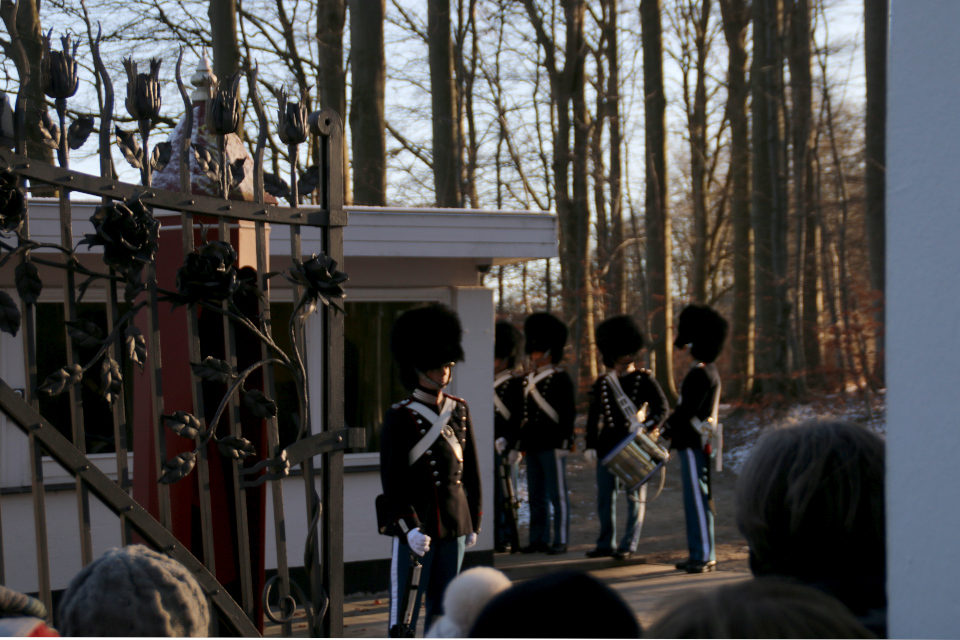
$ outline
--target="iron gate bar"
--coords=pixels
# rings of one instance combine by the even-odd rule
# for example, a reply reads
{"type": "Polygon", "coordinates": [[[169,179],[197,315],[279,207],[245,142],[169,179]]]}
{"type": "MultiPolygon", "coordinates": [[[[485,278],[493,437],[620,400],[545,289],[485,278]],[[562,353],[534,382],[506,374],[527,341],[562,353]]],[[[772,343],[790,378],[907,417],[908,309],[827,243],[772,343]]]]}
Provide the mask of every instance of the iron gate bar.
{"type": "Polygon", "coordinates": [[[261,221],[272,224],[303,225],[319,227],[330,226],[346,226],[349,215],[342,209],[325,209],[286,207],[270,204],[233,200],[225,203],[221,198],[192,194],[187,198],[178,192],[127,184],[49,165],[5,149],[0,148],[0,167],[12,170],[24,177],[51,185],[69,185],[70,190],[84,193],[97,197],[107,196],[119,200],[127,200],[139,196],[144,205],[172,211],[188,211],[195,214],[214,215],[236,220],[261,221]]]}
{"type": "Polygon", "coordinates": [[[0,379],[0,409],[25,433],[40,441],[53,458],[74,477],[79,477],[100,500],[117,515],[124,514],[139,535],[156,549],[168,555],[182,564],[193,574],[231,630],[244,637],[260,637],[258,631],[237,604],[219,584],[214,576],[168,531],[138,503],[97,467],[91,464],[88,458],[53,427],[47,420],[28,404],[4,381],[0,379]]]}
{"type": "MultiPolygon", "coordinates": [[[[270,482],[272,501],[280,603],[290,597],[290,580],[287,554],[282,477],[270,482]]],[[[268,129],[268,120],[256,86],[257,69],[247,69],[249,95],[260,124],[257,142],[253,155],[254,165],[253,179],[255,204],[263,204],[264,197],[263,161],[268,129]]],[[[262,294],[260,301],[261,322],[264,332],[272,336],[272,326],[269,279],[269,249],[266,239],[266,224],[258,219],[255,223],[256,256],[258,287],[262,294]]],[[[276,416],[267,417],[267,457],[277,457],[281,455],[278,420],[276,416]]],[[[264,392],[271,398],[276,398],[274,367],[268,360],[263,369],[264,392]]],[[[283,637],[292,637],[292,611],[289,617],[285,616],[280,623],[283,637]]],[[[269,347],[261,340],[261,359],[266,360],[270,357],[269,347]]],[[[269,604],[264,596],[264,607],[265,613],[269,604]]]]}

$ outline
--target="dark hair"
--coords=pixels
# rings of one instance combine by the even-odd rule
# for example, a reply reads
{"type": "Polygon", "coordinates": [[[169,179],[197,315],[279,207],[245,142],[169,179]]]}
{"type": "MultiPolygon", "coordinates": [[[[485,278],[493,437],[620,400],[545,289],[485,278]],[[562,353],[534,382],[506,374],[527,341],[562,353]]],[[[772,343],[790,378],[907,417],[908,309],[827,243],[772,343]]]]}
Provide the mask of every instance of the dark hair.
{"type": "Polygon", "coordinates": [[[751,568],[755,575],[791,576],[831,591],[858,615],[870,609],[885,606],[884,442],[878,435],[859,425],[833,420],[812,420],[798,425],[770,431],[759,440],[739,476],[737,490],[737,525],[749,544],[751,568]]]}
{"type": "Polygon", "coordinates": [[[640,638],[641,627],[635,614],[616,592],[589,574],[575,571],[564,571],[529,580],[515,585],[500,593],[483,608],[470,632],[469,637],[491,638],[640,638]]]}
{"type": "Polygon", "coordinates": [[[648,628],[643,637],[652,638],[875,638],[840,601],[818,590],[787,580],[775,578],[757,578],[723,586],[682,599],[648,628]]]}

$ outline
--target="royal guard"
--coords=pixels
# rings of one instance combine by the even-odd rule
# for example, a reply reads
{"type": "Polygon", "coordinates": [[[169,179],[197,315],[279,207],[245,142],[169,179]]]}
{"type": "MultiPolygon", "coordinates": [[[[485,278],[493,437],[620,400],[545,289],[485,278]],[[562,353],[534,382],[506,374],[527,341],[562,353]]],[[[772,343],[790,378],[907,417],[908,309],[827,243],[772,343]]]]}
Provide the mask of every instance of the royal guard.
{"type": "Polygon", "coordinates": [[[523,411],[518,448],[525,452],[530,512],[530,543],[520,551],[524,553],[543,552],[552,555],[566,553],[568,544],[570,523],[570,502],[565,475],[566,457],[572,446],[575,414],[575,389],[570,377],[560,366],[567,337],[567,328],[559,319],[548,313],[534,313],[524,323],[525,352],[529,354],[532,368],[524,378],[523,395],[523,411]],[[548,503],[553,505],[553,539],[551,543],[550,515],[548,503]]]}
{"type": "Polygon", "coordinates": [[[392,536],[391,584],[388,629],[391,635],[414,637],[421,600],[426,604],[425,628],[429,628],[433,618],[442,614],[442,598],[446,585],[459,573],[465,550],[476,543],[481,517],[481,486],[474,432],[467,405],[464,400],[445,394],[442,389],[451,381],[452,367],[465,356],[461,346],[462,330],[458,316],[445,306],[437,304],[404,312],[394,324],[390,338],[391,350],[399,367],[401,382],[413,392],[410,397],[392,406],[386,413],[381,435],[381,474],[383,494],[378,500],[378,520],[382,533],[392,536]],[[410,570],[418,562],[421,566],[410,623],[401,627],[401,606],[414,572],[410,570]]]}
{"type": "Polygon", "coordinates": [[[643,335],[631,317],[624,315],[610,318],[599,325],[595,331],[596,344],[602,355],[607,373],[599,377],[593,387],[586,429],[585,460],[596,465],[600,533],[595,548],[585,555],[592,558],[612,556],[621,561],[636,553],[645,514],[647,484],[627,492],[627,519],[625,533],[618,543],[616,535],[616,496],[623,482],[603,464],[596,464],[598,459],[602,460],[623,442],[642,430],[656,440],[656,433],[666,417],[668,409],[666,396],[649,370],[637,367],[637,359],[644,346],[643,335]]]}
{"type": "Polygon", "coordinates": [[[676,567],[689,573],[701,573],[714,570],[716,566],[714,542],[714,524],[715,508],[711,490],[709,462],[712,451],[710,440],[716,434],[721,386],[720,379],[715,362],[722,349],[727,332],[727,321],[710,306],[691,303],[681,311],[674,347],[681,350],[687,349],[694,362],[682,382],[678,404],[667,420],[662,435],[671,440],[670,449],[676,449],[680,459],[689,556],[687,560],[677,563],[676,567]]]}
{"type": "Polygon", "coordinates": [[[494,377],[494,428],[495,448],[494,457],[496,473],[494,505],[495,546],[497,552],[509,551],[516,553],[520,551],[518,527],[517,506],[515,490],[518,478],[518,465],[521,455],[517,448],[519,425],[523,415],[523,378],[514,371],[522,337],[521,333],[510,322],[500,321],[495,326],[494,377]]]}

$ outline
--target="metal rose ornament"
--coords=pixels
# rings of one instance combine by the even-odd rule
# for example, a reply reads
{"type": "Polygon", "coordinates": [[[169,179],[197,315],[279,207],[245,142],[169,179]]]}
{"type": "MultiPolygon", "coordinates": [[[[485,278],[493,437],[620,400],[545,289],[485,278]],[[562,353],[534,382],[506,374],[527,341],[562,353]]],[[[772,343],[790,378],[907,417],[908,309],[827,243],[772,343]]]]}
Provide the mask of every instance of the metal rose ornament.
{"type": "Polygon", "coordinates": [[[0,175],[0,234],[4,235],[17,232],[22,227],[26,210],[26,196],[20,185],[20,180],[18,175],[8,170],[1,170],[0,175]]]}
{"type": "Polygon", "coordinates": [[[138,65],[130,56],[122,60],[128,79],[127,87],[126,108],[131,117],[137,120],[155,120],[159,115],[162,102],[159,75],[161,63],[160,58],[151,58],[149,62],[150,66],[150,73],[138,73],[138,65]]]}
{"type": "Polygon", "coordinates": [[[284,87],[279,93],[278,98],[279,104],[278,135],[283,143],[289,145],[299,145],[306,141],[308,133],[306,95],[305,91],[301,93],[300,102],[293,102],[288,99],[288,95],[284,87]]]}
{"type": "Polygon", "coordinates": [[[213,96],[207,103],[206,123],[210,131],[218,135],[234,134],[238,131],[241,121],[241,106],[239,94],[240,73],[238,72],[229,77],[226,81],[219,84],[213,96]]]}
{"type": "Polygon", "coordinates": [[[177,290],[183,302],[189,304],[201,301],[221,301],[231,297],[240,285],[235,266],[237,254],[234,248],[227,242],[216,240],[207,243],[194,252],[186,255],[183,266],[178,270],[176,276],[177,290]]]}
{"type": "Polygon", "coordinates": [[[43,45],[41,65],[41,81],[45,95],[56,100],[64,100],[75,95],[79,87],[78,66],[76,60],[79,39],[72,42],[69,36],[63,36],[61,40],[63,51],[52,50],[50,43],[51,29],[43,38],[43,45]]]}
{"type": "Polygon", "coordinates": [[[295,259],[288,276],[284,273],[284,277],[292,283],[306,288],[304,294],[305,298],[314,302],[318,300],[342,313],[343,309],[337,302],[346,296],[341,285],[348,280],[347,274],[336,270],[338,262],[322,253],[312,257],[304,262],[295,259]]]}
{"type": "Polygon", "coordinates": [[[143,266],[153,261],[158,248],[160,223],[138,198],[125,202],[114,202],[98,206],[90,220],[95,230],[95,234],[85,234],[85,240],[80,243],[92,246],[103,246],[103,259],[106,264],[126,274],[138,274],[143,266]]]}

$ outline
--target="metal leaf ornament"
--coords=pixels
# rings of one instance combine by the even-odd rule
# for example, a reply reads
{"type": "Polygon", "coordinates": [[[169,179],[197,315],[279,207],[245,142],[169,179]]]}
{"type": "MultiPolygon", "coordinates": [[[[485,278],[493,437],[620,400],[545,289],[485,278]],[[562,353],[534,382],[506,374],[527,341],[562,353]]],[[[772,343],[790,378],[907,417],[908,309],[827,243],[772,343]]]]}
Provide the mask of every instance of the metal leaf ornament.
{"type": "Polygon", "coordinates": [[[200,363],[191,363],[191,367],[195,375],[201,379],[209,382],[221,384],[227,384],[233,377],[233,368],[225,361],[208,356],[200,363]]]}
{"type": "Polygon", "coordinates": [[[198,251],[185,255],[183,266],[178,270],[176,276],[177,290],[183,303],[191,304],[201,301],[221,301],[231,297],[240,285],[235,266],[238,254],[229,243],[217,240],[206,243],[198,251]]]}
{"type": "Polygon", "coordinates": [[[125,330],[124,347],[124,352],[126,357],[129,361],[138,365],[142,373],[147,356],[146,341],[140,329],[134,326],[130,326],[125,330]]]}
{"type": "Polygon", "coordinates": [[[249,440],[235,436],[229,435],[218,440],[218,448],[222,456],[234,459],[243,459],[255,455],[256,451],[254,445],[249,440]]]}
{"type": "Polygon", "coordinates": [[[8,170],[1,170],[0,175],[0,235],[7,235],[18,232],[22,226],[27,208],[25,194],[20,185],[20,179],[18,175],[8,170]]]}
{"type": "Polygon", "coordinates": [[[127,161],[133,168],[140,169],[143,167],[144,154],[142,149],[136,139],[135,133],[123,131],[118,125],[115,130],[118,145],[127,161]]]}
{"type": "Polygon", "coordinates": [[[235,134],[240,126],[242,112],[239,94],[240,73],[238,72],[229,77],[226,81],[219,84],[213,97],[207,102],[206,115],[206,122],[209,130],[215,134],[220,135],[235,134]]]}
{"type": "Polygon", "coordinates": [[[120,366],[117,361],[110,357],[105,357],[101,367],[101,393],[106,402],[112,406],[122,392],[123,377],[121,371],[120,366]]]}
{"type": "Polygon", "coordinates": [[[160,58],[151,58],[149,62],[150,66],[150,73],[138,73],[137,64],[130,56],[122,60],[127,76],[127,92],[125,105],[128,112],[134,120],[155,120],[159,115],[162,103],[159,73],[161,62],[160,58]]]}
{"type": "Polygon", "coordinates": [[[170,162],[172,155],[172,146],[170,140],[155,144],[151,159],[151,168],[153,172],[159,172],[170,162]]]}
{"type": "Polygon", "coordinates": [[[164,484],[172,484],[186,477],[194,469],[196,462],[196,456],[195,452],[185,452],[164,463],[162,467],[163,473],[157,482],[164,484]]]}
{"type": "Polygon", "coordinates": [[[90,220],[96,232],[92,234],[86,234],[81,244],[103,247],[103,262],[123,273],[129,278],[140,273],[143,266],[153,261],[159,246],[159,235],[160,223],[138,197],[124,202],[113,201],[108,204],[98,206],[90,220]]]}
{"type": "Polygon", "coordinates": [[[67,139],[70,149],[75,150],[80,149],[94,129],[94,117],[79,117],[72,123],[68,129],[67,135],[67,139]]]}
{"type": "Polygon", "coordinates": [[[43,385],[39,386],[39,390],[51,396],[58,395],[69,387],[79,383],[83,376],[83,367],[78,364],[73,364],[67,366],[48,376],[43,385]]]}
{"type": "Polygon", "coordinates": [[[46,110],[38,111],[39,115],[38,130],[43,144],[55,150],[59,148],[59,127],[55,124],[46,110]]]}
{"type": "Polygon", "coordinates": [[[311,165],[300,175],[298,192],[302,197],[313,192],[318,188],[320,181],[320,169],[319,165],[311,165]]]}
{"type": "Polygon", "coordinates": [[[260,391],[256,389],[252,389],[244,393],[244,405],[252,414],[258,418],[268,418],[276,416],[278,410],[276,402],[267,397],[260,391]]]}
{"type": "Polygon", "coordinates": [[[21,299],[25,304],[34,304],[36,303],[43,288],[43,284],[36,266],[29,259],[19,263],[15,269],[15,280],[17,289],[21,299]]]}
{"type": "Polygon", "coordinates": [[[307,121],[307,92],[302,91],[299,102],[293,102],[288,99],[289,97],[284,86],[280,91],[278,95],[279,108],[278,113],[278,134],[282,142],[288,145],[298,145],[306,141],[308,132],[307,121]]]}
{"type": "Polygon", "coordinates": [[[267,172],[263,172],[264,186],[264,190],[271,195],[277,198],[289,199],[290,195],[290,188],[286,181],[278,175],[267,172]]]}
{"type": "Polygon", "coordinates": [[[212,180],[219,181],[219,161],[215,155],[209,151],[207,147],[203,145],[194,144],[191,145],[194,151],[198,166],[212,180]]]}
{"type": "Polygon", "coordinates": [[[0,331],[8,333],[15,337],[19,330],[21,323],[21,313],[18,305],[11,296],[4,291],[0,290],[0,331]]]}
{"type": "Polygon", "coordinates": [[[182,411],[178,411],[171,415],[162,415],[164,422],[173,432],[182,437],[190,439],[195,439],[199,434],[202,425],[198,419],[190,413],[182,411]]]}
{"type": "Polygon", "coordinates": [[[50,41],[52,30],[43,36],[41,70],[41,81],[43,89],[45,95],[56,100],[61,100],[71,97],[76,94],[79,85],[78,68],[76,57],[79,39],[72,42],[68,35],[61,37],[62,51],[51,50],[50,41]]]}
{"type": "Polygon", "coordinates": [[[66,321],[68,335],[80,346],[86,348],[97,348],[101,346],[103,342],[103,333],[99,326],[92,322],[84,319],[78,319],[77,321],[66,321]]]}
{"type": "Polygon", "coordinates": [[[336,270],[338,262],[321,252],[320,256],[315,254],[304,263],[294,258],[294,264],[289,270],[290,275],[284,277],[291,282],[307,288],[303,296],[315,302],[318,300],[342,313],[343,309],[338,303],[346,296],[341,285],[349,278],[346,273],[336,270]]]}

